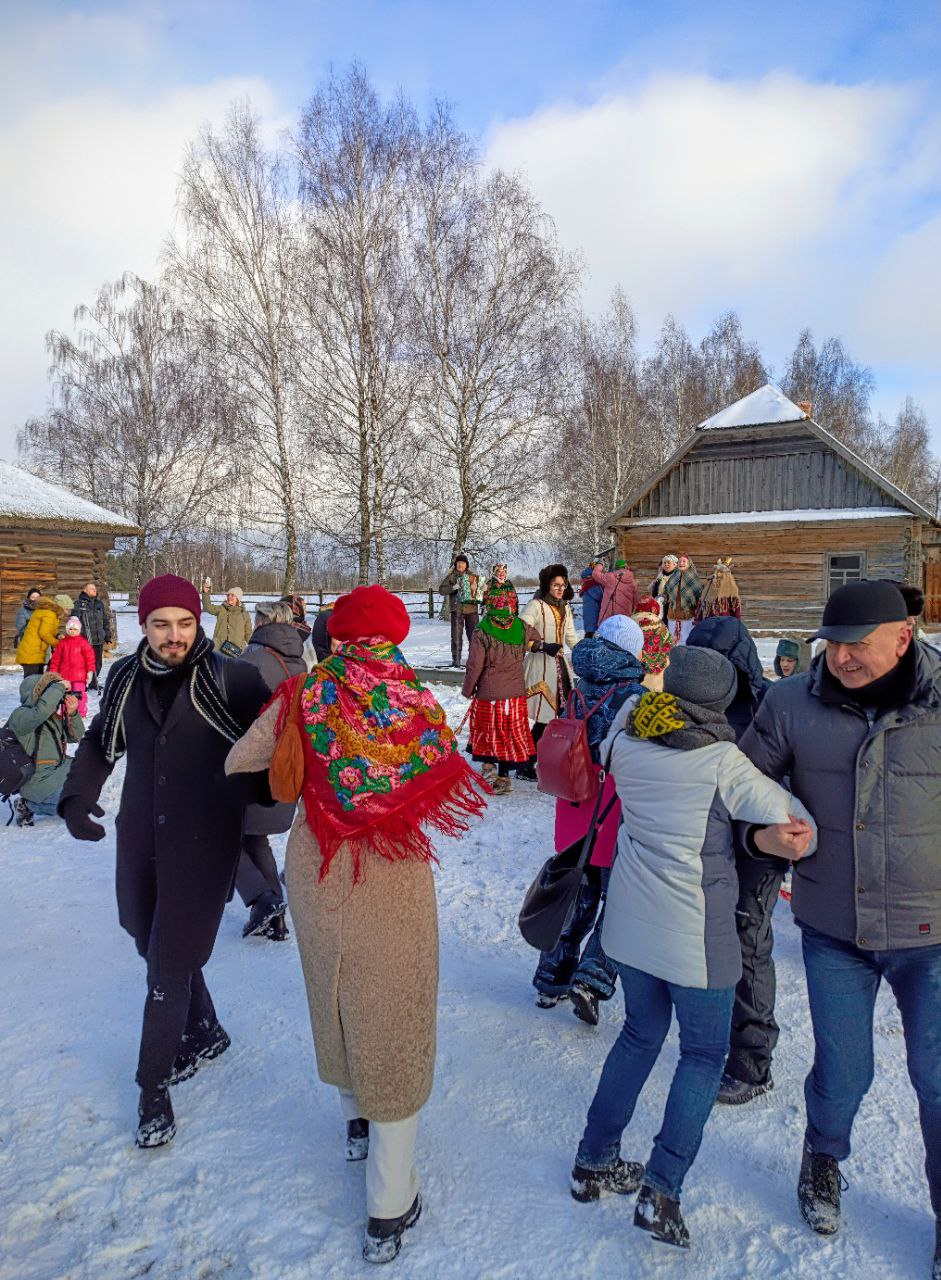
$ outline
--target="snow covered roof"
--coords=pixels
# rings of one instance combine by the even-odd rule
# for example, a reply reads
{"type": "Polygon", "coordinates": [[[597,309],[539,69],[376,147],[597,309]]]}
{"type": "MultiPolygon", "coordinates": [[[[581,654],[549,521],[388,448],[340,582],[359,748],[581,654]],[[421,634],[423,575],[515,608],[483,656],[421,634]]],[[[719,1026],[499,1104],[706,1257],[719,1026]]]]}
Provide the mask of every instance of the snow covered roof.
{"type": "Polygon", "coordinates": [[[96,528],[129,534],[136,532],[136,527],[131,520],[108,510],[57,485],[44,480],[8,462],[0,460],[0,520],[39,524],[49,527],[60,525],[77,529],[96,528]]]}
{"type": "Polygon", "coordinates": [[[706,515],[691,514],[678,516],[648,517],[629,520],[630,528],[641,526],[700,525],[751,523],[797,523],[801,522],[854,520],[891,517],[906,518],[910,513],[898,507],[862,507],[838,509],[807,509],[718,513],[706,515]]]}
{"type": "Polygon", "coordinates": [[[791,401],[773,384],[768,383],[700,423],[696,430],[719,429],[802,421],[809,417],[798,405],[791,401]]]}

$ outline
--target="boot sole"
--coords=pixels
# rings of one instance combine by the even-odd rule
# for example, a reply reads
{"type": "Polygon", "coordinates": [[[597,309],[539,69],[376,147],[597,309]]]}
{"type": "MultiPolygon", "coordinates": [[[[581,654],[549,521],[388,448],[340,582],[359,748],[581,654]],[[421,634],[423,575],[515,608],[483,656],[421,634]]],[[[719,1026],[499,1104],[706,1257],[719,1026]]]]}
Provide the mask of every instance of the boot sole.
{"type": "Polygon", "coordinates": [[[231,1047],[231,1040],[227,1035],[225,1040],[218,1042],[199,1055],[191,1065],[181,1072],[172,1074],[167,1082],[169,1086],[173,1086],[192,1078],[203,1066],[219,1057],[231,1047]]]}
{"type": "Polygon", "coordinates": [[[599,1022],[599,1014],[593,1007],[588,998],[580,991],[574,988],[569,994],[573,1012],[578,1019],[589,1026],[597,1026],[599,1022]]]}
{"type": "Polygon", "coordinates": [[[176,1135],[177,1130],[175,1122],[166,1129],[152,1135],[146,1134],[142,1135],[139,1131],[135,1138],[136,1145],[142,1149],[153,1149],[167,1144],[173,1140],[176,1135]]]}
{"type": "Polygon", "coordinates": [[[254,925],[249,922],[243,928],[243,938],[258,936],[264,933],[273,920],[284,912],[285,908],[284,902],[278,904],[254,925]]]}
{"type": "Polygon", "coordinates": [[[749,1091],[741,1096],[725,1096],[720,1092],[717,1098],[717,1103],[726,1106],[742,1106],[774,1090],[774,1084],[770,1080],[767,1084],[753,1086],[749,1091]]]}
{"type": "Polygon", "coordinates": [[[691,1245],[689,1240],[679,1240],[673,1239],[654,1230],[648,1223],[639,1220],[635,1217],[634,1222],[634,1226],[643,1231],[649,1238],[653,1242],[682,1249],[690,1249],[691,1245]]]}

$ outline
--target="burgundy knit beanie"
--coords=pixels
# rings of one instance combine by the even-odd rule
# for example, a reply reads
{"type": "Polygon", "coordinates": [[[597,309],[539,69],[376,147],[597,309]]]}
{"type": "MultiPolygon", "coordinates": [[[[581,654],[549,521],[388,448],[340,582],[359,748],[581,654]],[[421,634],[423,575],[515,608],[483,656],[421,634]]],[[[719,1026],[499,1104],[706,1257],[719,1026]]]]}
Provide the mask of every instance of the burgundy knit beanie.
{"type": "Polygon", "coordinates": [[[168,607],[184,609],[190,612],[198,622],[201,615],[201,602],[199,593],[193,584],[188,580],[173,574],[166,574],[154,578],[143,585],[140,591],[138,605],[139,623],[144,624],[148,615],[158,609],[168,607]]]}

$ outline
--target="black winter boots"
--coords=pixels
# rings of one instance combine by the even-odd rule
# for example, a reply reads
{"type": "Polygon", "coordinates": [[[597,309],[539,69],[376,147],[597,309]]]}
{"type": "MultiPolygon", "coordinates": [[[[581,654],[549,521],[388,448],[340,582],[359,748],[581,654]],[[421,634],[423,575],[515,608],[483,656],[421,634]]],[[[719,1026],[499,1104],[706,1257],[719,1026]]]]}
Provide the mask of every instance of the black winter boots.
{"type": "Polygon", "coordinates": [[[619,1158],[617,1162],[608,1169],[600,1170],[591,1170],[575,1164],[571,1173],[570,1190],[573,1198],[582,1203],[586,1203],[598,1200],[603,1192],[624,1195],[635,1193],[640,1185],[644,1172],[644,1165],[636,1162],[626,1162],[619,1158]]]}
{"type": "Polygon", "coordinates": [[[251,905],[249,918],[243,928],[243,937],[264,936],[276,941],[284,941],[289,935],[284,922],[285,903],[282,898],[271,890],[261,894],[251,905]]]}
{"type": "Polygon", "coordinates": [[[377,1264],[387,1263],[395,1259],[400,1251],[403,1233],[418,1222],[422,1208],[421,1197],[419,1192],[409,1210],[398,1218],[386,1219],[369,1217],[364,1238],[363,1256],[366,1261],[377,1264]]]}
{"type": "Polygon", "coordinates": [[[212,1026],[197,1035],[184,1034],[168,1084],[176,1085],[193,1076],[202,1065],[218,1057],[230,1047],[232,1041],[220,1023],[216,1021],[212,1026]]]}
{"type": "Polygon", "coordinates": [[[838,1161],[830,1156],[814,1152],[805,1141],[798,1183],[798,1199],[801,1214],[808,1226],[819,1235],[832,1235],[838,1231],[841,1219],[841,1186],[845,1184],[840,1173],[838,1161]]]}
{"type": "Polygon", "coordinates": [[[599,1021],[599,996],[586,985],[579,982],[574,982],[569,992],[573,1012],[581,1021],[591,1026],[597,1026],[599,1021]]]}
{"type": "Polygon", "coordinates": [[[768,1092],[774,1088],[773,1081],[770,1076],[763,1082],[758,1084],[740,1080],[724,1072],[721,1079],[717,1102],[726,1105],[743,1105],[768,1092]]]}
{"type": "Polygon", "coordinates": [[[683,1248],[690,1248],[689,1233],[681,1212],[679,1201],[671,1199],[663,1193],[645,1185],[640,1189],[635,1210],[634,1225],[647,1232],[655,1239],[663,1243],[683,1248]]]}
{"type": "Polygon", "coordinates": [[[136,1145],[142,1148],[154,1148],[170,1142],[176,1134],[176,1127],[169,1092],[166,1087],[155,1089],[142,1089],[138,1108],[139,1122],[136,1137],[136,1145]]]}

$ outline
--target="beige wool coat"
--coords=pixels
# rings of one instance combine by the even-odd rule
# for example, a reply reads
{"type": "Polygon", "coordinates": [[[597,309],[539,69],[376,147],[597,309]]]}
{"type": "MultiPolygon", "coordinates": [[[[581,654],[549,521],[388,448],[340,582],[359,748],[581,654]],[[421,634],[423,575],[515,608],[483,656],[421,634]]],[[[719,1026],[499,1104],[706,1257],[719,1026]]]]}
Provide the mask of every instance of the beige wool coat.
{"type": "MultiPolygon", "coordinates": [[[[555,658],[541,651],[527,652],[524,665],[529,717],[536,723],[547,723],[557,717],[559,710],[559,664],[564,664],[568,679],[569,690],[574,686],[574,675],[569,656],[564,649],[555,658]]],[[[524,623],[535,632],[539,640],[562,644],[570,650],[578,642],[572,609],[568,601],[562,604],[562,615],[542,600],[535,598],[522,611],[520,616],[524,623]]]]}
{"type": "MultiPolygon", "coordinates": [[[[414,861],[390,862],[376,854],[365,855],[362,880],[354,886],[352,858],[347,848],[340,848],[325,879],[320,882],[321,851],[306,821],[302,799],[287,845],[285,871],[288,901],[298,942],[307,993],[318,1072],[323,1082],[355,1093],[361,1117],[383,1123],[406,1119],[421,1109],[431,1092],[434,1074],[438,977],[438,932],[434,880],[430,864],[414,861]]],[[[268,767],[274,750],[278,706],[270,706],[233,748],[226,761],[226,773],[259,771],[268,767]]]]}

